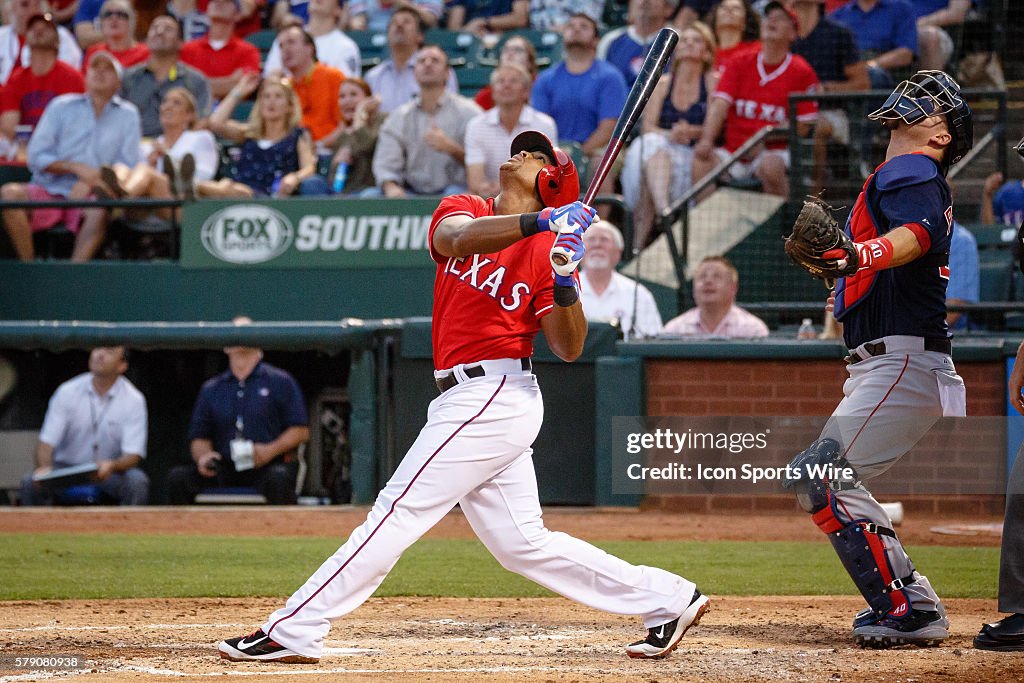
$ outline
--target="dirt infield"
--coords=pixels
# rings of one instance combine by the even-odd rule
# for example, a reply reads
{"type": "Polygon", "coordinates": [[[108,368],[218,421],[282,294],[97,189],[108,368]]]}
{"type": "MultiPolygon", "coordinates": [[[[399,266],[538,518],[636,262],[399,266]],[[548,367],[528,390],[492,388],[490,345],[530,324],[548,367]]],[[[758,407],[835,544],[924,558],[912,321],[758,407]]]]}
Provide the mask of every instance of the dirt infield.
{"type": "MultiPolygon", "coordinates": [[[[1010,682],[1024,680],[1024,654],[995,654],[972,650],[971,640],[981,624],[995,615],[992,600],[950,600],[951,638],[940,648],[863,651],[850,641],[850,619],[863,601],[850,597],[788,597],[712,597],[712,611],[688,634],[681,649],[665,661],[632,661],[623,654],[623,645],[643,635],[636,618],[603,614],[560,598],[509,599],[376,598],[334,625],[319,665],[231,664],[218,659],[215,641],[252,630],[282,602],[278,599],[192,599],[29,601],[0,603],[0,682],[74,678],[91,683],[276,674],[273,680],[282,683],[319,680],[370,681],[769,681],[918,681],[1010,682]],[[15,657],[53,657],[77,654],[87,665],[82,669],[34,672],[15,666],[15,657]]],[[[261,535],[342,536],[365,517],[366,509],[249,510],[0,510],[0,532],[95,531],[180,534],[219,533],[239,514],[261,535]]],[[[545,515],[549,527],[593,539],[821,539],[805,516],[783,514],[756,523],[742,515],[677,515],[612,511],[549,510],[545,515]]],[[[911,544],[994,545],[999,539],[991,536],[941,536],[930,531],[936,520],[909,519],[900,532],[911,544]]],[[[435,537],[468,537],[472,532],[458,513],[450,515],[430,533],[435,537]]]]}

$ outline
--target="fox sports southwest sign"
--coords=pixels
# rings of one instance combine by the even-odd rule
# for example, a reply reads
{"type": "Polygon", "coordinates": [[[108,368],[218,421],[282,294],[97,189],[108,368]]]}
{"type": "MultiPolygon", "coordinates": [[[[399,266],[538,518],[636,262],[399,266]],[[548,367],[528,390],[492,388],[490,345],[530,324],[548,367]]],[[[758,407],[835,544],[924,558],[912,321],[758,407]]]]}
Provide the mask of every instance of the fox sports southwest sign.
{"type": "Polygon", "coordinates": [[[185,207],[182,232],[182,266],[188,268],[224,268],[254,266],[277,268],[406,266],[433,267],[427,248],[430,220],[438,199],[386,200],[357,200],[289,199],[232,203],[224,201],[197,202],[185,207]]]}

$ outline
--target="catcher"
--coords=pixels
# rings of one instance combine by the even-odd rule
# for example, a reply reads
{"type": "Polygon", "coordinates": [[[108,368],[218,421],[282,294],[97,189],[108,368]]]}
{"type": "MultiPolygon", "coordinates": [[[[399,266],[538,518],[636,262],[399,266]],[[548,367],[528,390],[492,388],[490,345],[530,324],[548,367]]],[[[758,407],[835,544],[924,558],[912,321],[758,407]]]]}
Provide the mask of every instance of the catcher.
{"type": "Polygon", "coordinates": [[[842,232],[817,200],[807,203],[785,245],[790,257],[815,277],[836,281],[829,307],[844,327],[849,375],[843,398],[818,439],[790,463],[796,473],[786,486],[794,489],[801,506],[827,536],[869,606],[854,617],[853,639],[863,647],[921,646],[936,645],[948,637],[948,624],[942,604],[926,577],[918,573],[892,528],[891,520],[861,482],[885,474],[941,416],[965,416],[965,388],[950,359],[951,344],[946,325],[945,291],[948,278],[948,257],[953,218],[950,191],[944,175],[973,145],[972,114],[955,81],[942,71],[921,71],[898,85],[881,107],[867,116],[892,131],[885,161],[866,182],[842,232]],[[815,479],[806,466],[815,464],[852,467],[856,476],[845,481],[815,479]]]}

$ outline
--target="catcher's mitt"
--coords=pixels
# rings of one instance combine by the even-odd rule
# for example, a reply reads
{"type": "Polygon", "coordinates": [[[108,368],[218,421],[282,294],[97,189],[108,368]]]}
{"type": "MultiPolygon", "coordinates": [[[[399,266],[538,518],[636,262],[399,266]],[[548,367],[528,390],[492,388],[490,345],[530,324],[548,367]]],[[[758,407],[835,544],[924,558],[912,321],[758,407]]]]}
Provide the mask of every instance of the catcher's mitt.
{"type": "Polygon", "coordinates": [[[805,202],[789,236],[785,238],[785,251],[792,260],[814,277],[824,280],[831,287],[835,279],[854,274],[858,268],[858,255],[853,242],[842,230],[831,214],[831,207],[818,198],[811,198],[805,202]]]}

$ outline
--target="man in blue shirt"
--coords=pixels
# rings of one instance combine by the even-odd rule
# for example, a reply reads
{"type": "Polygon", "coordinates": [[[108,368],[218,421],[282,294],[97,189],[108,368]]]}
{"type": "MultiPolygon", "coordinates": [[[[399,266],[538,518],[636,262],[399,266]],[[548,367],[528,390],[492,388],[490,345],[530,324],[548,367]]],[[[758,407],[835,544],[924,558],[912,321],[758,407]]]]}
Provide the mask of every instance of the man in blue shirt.
{"type": "MultiPolygon", "coordinates": [[[[560,140],[576,142],[592,161],[591,167],[596,168],[609,141],[616,121],[625,103],[627,88],[623,75],[612,65],[596,57],[599,31],[596,22],[584,13],[572,14],[563,31],[565,60],[541,73],[534,85],[531,98],[534,108],[551,116],[556,122],[560,140]]],[[[611,191],[617,173],[612,171],[598,193],[611,191]]]]}
{"type": "MultiPolygon", "coordinates": [[[[7,201],[41,201],[65,198],[76,200],[91,199],[95,188],[100,185],[100,166],[121,163],[133,168],[138,160],[141,126],[137,107],[115,95],[121,87],[122,66],[109,52],[99,51],[91,56],[86,73],[86,93],[61,95],[48,104],[29,141],[27,153],[32,179],[29,184],[9,183],[0,188],[0,199],[7,201]]],[[[3,209],[0,214],[19,260],[31,260],[34,256],[32,232],[47,230],[62,222],[76,237],[72,261],[89,261],[100,246],[105,235],[107,210],[99,208],[67,209],[57,207],[34,209],[3,209]]]]}
{"type": "MultiPolygon", "coordinates": [[[[949,263],[949,277],[946,292],[946,303],[954,305],[976,303],[980,300],[980,264],[976,239],[970,231],[954,220],[950,244],[949,263]]],[[[968,314],[959,312],[947,312],[946,321],[950,332],[962,332],[969,328],[968,314]]]]}
{"type": "Polygon", "coordinates": [[[629,0],[629,23],[625,26],[609,31],[598,44],[597,56],[619,69],[626,81],[627,85],[631,87],[638,75],[646,54],[661,28],[668,25],[676,4],[673,0],[629,0]]]}
{"type": "MultiPolygon", "coordinates": [[[[167,476],[170,504],[191,504],[203,488],[233,486],[253,487],[266,498],[268,505],[296,504],[295,488],[298,469],[298,447],[309,439],[308,417],[301,389],[290,374],[263,361],[262,350],[253,347],[231,346],[224,349],[229,361],[229,369],[207,381],[200,390],[189,428],[192,464],[173,467],[167,476]]],[[[238,318],[236,324],[249,323],[249,318],[238,318]]]]}
{"type": "Polygon", "coordinates": [[[852,0],[832,13],[831,18],[849,28],[853,33],[862,57],[866,58],[872,89],[887,89],[893,86],[894,82],[890,74],[891,70],[910,65],[918,51],[917,30],[913,8],[906,0],[852,0]]]}

